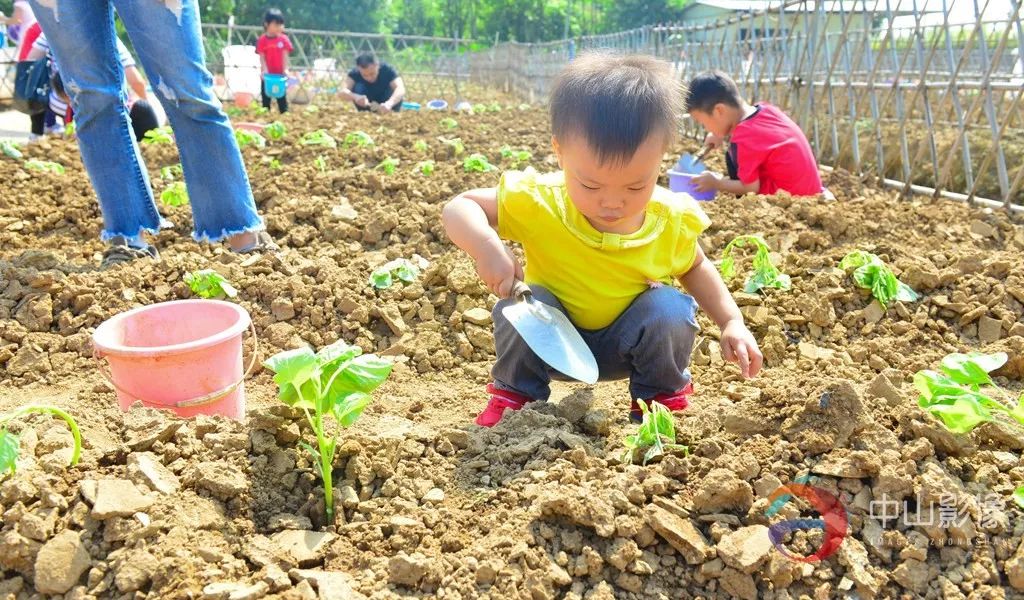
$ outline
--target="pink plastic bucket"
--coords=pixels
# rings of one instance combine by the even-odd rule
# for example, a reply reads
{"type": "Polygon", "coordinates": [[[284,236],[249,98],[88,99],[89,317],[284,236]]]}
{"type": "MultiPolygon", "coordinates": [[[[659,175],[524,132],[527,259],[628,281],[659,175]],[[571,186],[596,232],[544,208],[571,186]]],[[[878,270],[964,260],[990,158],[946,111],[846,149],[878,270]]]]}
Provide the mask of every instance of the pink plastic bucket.
{"type": "Polygon", "coordinates": [[[119,314],[101,324],[93,334],[94,355],[109,362],[109,375],[100,364],[100,371],[115,388],[121,409],[126,411],[138,400],[148,407],[171,410],[181,417],[200,415],[221,415],[243,421],[245,413],[244,379],[254,365],[259,349],[255,348],[248,366],[243,372],[242,335],[253,324],[246,310],[233,303],[211,300],[180,300],[150,305],[119,314]]]}

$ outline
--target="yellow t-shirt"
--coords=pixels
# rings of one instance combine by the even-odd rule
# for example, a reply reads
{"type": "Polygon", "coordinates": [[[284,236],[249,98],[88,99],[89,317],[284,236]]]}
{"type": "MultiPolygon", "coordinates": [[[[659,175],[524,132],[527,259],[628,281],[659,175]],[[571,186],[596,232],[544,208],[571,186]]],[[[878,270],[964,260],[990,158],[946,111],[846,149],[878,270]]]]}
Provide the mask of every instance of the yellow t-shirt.
{"type": "Polygon", "coordinates": [[[529,168],[524,172],[512,171],[504,173],[498,186],[498,232],[501,238],[522,243],[526,256],[525,278],[527,283],[545,287],[562,302],[574,324],[582,329],[593,330],[607,327],[654,281],[670,284],[690,269],[696,256],[698,235],[710,225],[710,221],[694,199],[684,194],[677,194],[657,186],[647,207],[644,223],[637,232],[626,235],[598,232],[586,219],[569,199],[562,172],[541,175],[529,168]]]}

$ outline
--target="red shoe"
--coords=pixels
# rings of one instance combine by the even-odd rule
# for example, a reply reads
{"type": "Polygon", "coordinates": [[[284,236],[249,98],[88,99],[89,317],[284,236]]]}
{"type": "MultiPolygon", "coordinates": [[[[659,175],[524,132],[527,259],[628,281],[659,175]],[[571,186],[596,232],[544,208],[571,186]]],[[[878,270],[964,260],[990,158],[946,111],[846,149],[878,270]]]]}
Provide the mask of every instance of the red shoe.
{"type": "Polygon", "coordinates": [[[522,409],[524,405],[532,399],[512,391],[500,389],[496,388],[493,384],[488,384],[486,390],[490,396],[489,401],[486,407],[478,416],[475,421],[475,424],[486,427],[491,427],[499,422],[505,410],[518,410],[522,409]]]}
{"type": "MultiPolygon", "coordinates": [[[[647,403],[654,401],[666,406],[670,411],[675,412],[683,411],[687,408],[689,403],[688,398],[693,392],[693,386],[691,381],[683,389],[671,394],[660,394],[644,402],[647,403]]],[[[630,420],[637,423],[641,423],[643,412],[635,398],[632,402],[630,412],[630,420]]]]}

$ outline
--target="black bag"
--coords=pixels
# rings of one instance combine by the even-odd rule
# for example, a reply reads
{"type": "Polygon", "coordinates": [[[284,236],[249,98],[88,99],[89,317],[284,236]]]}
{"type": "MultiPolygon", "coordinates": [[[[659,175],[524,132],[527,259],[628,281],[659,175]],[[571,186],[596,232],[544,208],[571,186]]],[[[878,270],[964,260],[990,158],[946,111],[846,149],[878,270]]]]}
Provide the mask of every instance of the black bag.
{"type": "Polygon", "coordinates": [[[14,93],[14,106],[16,110],[31,115],[43,113],[49,105],[50,81],[51,73],[49,58],[43,58],[35,61],[20,61],[17,65],[14,93]]]}

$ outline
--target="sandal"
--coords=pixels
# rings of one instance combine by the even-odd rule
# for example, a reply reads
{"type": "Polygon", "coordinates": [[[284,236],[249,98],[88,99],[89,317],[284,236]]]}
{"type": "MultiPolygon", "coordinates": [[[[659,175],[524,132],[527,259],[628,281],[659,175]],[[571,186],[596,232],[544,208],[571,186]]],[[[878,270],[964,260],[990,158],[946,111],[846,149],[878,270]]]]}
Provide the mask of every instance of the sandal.
{"type": "Polygon", "coordinates": [[[137,247],[129,245],[127,239],[123,236],[115,236],[110,239],[110,246],[104,251],[100,266],[101,270],[105,270],[117,265],[126,263],[145,258],[159,259],[159,251],[153,246],[148,244],[143,247],[137,247]]]}
{"type": "Polygon", "coordinates": [[[232,250],[238,254],[254,254],[266,252],[278,252],[280,248],[265,230],[256,232],[256,241],[249,245],[237,250],[232,250]]]}

